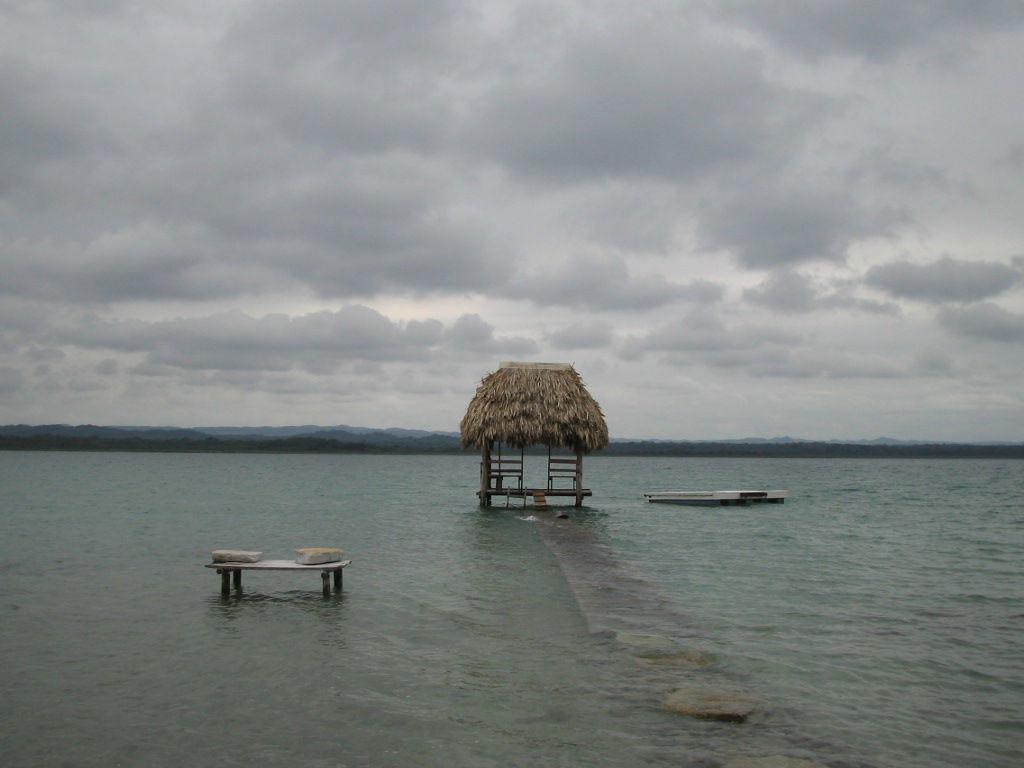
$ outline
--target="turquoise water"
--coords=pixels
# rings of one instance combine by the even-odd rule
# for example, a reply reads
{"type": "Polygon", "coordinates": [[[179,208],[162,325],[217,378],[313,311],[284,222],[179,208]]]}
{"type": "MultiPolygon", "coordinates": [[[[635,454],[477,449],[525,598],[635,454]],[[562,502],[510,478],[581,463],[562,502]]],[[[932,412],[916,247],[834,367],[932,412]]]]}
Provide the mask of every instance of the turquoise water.
{"type": "Polygon", "coordinates": [[[1024,764],[1024,563],[1024,465],[1007,461],[590,458],[586,468],[594,499],[564,521],[536,520],[521,507],[481,512],[475,504],[476,459],[468,456],[303,456],[1,452],[0,612],[2,764],[14,766],[695,766],[717,768],[737,758],[784,754],[839,768],[1007,767],[1024,764]],[[217,575],[202,567],[214,547],[254,548],[284,558],[297,546],[340,545],[352,559],[342,596],[322,597],[317,573],[247,573],[242,593],[222,599],[217,575]],[[743,692],[764,702],[746,724],[703,722],[663,710],[660,702],[680,684],[743,692]],[[642,491],[739,487],[787,488],[792,498],[784,505],[708,509],[644,504],[642,491]],[[645,665],[628,634],[656,635],[715,661],[693,669],[645,665]]]}

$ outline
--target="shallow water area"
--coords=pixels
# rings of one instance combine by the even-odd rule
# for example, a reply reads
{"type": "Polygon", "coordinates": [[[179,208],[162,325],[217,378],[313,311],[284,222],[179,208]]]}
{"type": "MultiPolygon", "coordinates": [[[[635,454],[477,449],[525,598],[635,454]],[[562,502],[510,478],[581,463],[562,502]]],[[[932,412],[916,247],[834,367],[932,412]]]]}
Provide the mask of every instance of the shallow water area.
{"type": "Polygon", "coordinates": [[[475,504],[477,459],[469,456],[311,456],[9,452],[0,455],[4,526],[0,554],[5,739],[0,754],[5,765],[62,766],[280,765],[341,766],[723,766],[732,758],[782,754],[836,766],[1019,765],[1024,669],[1017,640],[1024,625],[1020,548],[1024,535],[1020,466],[1013,462],[589,459],[586,472],[595,498],[560,522],[564,546],[553,545],[551,520],[516,506],[482,511],[475,504]],[[323,597],[318,573],[245,573],[242,591],[222,598],[217,575],[203,566],[215,548],[261,549],[271,559],[305,546],[340,546],[351,560],[342,594],[323,597]],[[660,703],[676,686],[695,683],[742,690],[769,704],[744,724],[706,722],[667,712],[660,703]],[[708,510],[645,504],[643,491],[725,487],[788,487],[788,504],[708,510]],[[645,663],[662,640],[703,663],[645,663]]]}

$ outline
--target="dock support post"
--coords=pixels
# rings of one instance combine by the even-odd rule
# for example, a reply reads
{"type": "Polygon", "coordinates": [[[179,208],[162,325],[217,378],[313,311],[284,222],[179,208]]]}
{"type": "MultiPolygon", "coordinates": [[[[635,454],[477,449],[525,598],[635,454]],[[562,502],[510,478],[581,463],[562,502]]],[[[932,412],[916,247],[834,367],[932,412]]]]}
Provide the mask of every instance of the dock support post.
{"type": "Polygon", "coordinates": [[[334,571],[333,579],[335,591],[341,593],[343,585],[343,580],[342,569],[338,569],[334,571]]]}
{"type": "Polygon", "coordinates": [[[491,445],[490,444],[482,449],[480,469],[480,490],[478,494],[481,506],[485,507],[489,507],[491,503],[490,485],[491,465],[491,445]]]}
{"type": "Polygon", "coordinates": [[[321,573],[323,588],[323,594],[326,598],[330,596],[330,579],[328,571],[324,570],[321,573]]]}
{"type": "Polygon", "coordinates": [[[221,594],[224,596],[230,595],[230,572],[226,569],[217,569],[217,573],[221,575],[221,594]]]}
{"type": "Polygon", "coordinates": [[[236,568],[233,572],[233,585],[237,590],[241,590],[242,582],[242,571],[236,568]]]}

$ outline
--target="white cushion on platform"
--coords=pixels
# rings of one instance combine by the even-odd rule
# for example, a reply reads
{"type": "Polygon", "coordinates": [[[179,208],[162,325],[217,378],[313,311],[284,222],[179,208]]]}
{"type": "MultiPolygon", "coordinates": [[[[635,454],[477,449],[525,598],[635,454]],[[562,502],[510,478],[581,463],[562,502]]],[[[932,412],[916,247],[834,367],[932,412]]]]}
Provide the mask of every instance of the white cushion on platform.
{"type": "Polygon", "coordinates": [[[228,550],[216,550],[211,553],[213,562],[236,562],[249,563],[258,562],[262,559],[263,553],[258,551],[228,550]]]}
{"type": "Polygon", "coordinates": [[[295,563],[309,565],[340,561],[342,557],[342,550],[337,548],[330,548],[319,547],[315,548],[304,548],[295,550],[296,555],[295,563]]]}

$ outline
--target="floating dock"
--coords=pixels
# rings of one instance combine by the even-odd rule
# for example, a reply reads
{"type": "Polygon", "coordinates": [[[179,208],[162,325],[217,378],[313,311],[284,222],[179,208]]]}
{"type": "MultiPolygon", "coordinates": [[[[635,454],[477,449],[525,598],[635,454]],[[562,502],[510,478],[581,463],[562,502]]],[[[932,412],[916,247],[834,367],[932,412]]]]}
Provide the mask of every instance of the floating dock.
{"type": "Polygon", "coordinates": [[[782,490],[724,490],[722,491],[688,491],[652,492],[643,494],[648,502],[704,506],[714,506],[745,505],[765,503],[782,504],[788,495],[788,491],[782,490]]]}

